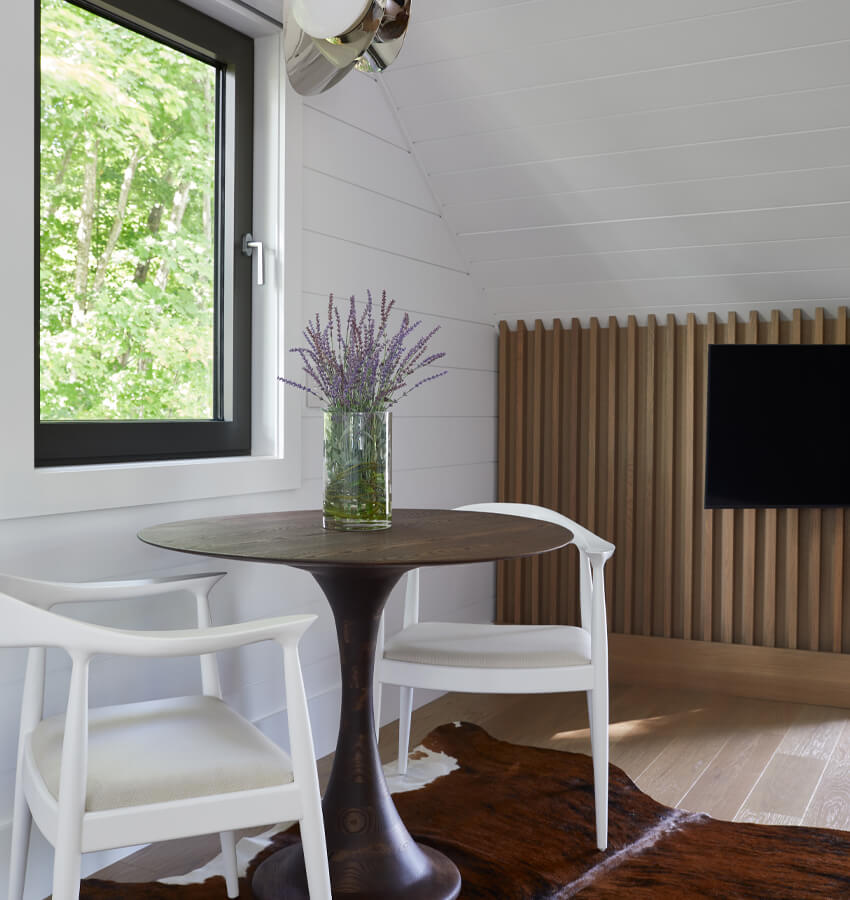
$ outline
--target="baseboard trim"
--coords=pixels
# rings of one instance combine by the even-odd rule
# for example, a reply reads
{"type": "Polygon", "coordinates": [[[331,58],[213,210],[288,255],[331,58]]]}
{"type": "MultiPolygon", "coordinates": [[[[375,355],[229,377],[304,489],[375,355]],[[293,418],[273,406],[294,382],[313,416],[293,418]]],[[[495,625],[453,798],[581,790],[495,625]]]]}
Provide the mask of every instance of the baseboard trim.
{"type": "Polygon", "coordinates": [[[609,659],[611,682],[621,684],[635,683],[713,691],[747,697],[850,708],[850,656],[845,654],[627,635],[611,634],[609,638],[609,659]]]}

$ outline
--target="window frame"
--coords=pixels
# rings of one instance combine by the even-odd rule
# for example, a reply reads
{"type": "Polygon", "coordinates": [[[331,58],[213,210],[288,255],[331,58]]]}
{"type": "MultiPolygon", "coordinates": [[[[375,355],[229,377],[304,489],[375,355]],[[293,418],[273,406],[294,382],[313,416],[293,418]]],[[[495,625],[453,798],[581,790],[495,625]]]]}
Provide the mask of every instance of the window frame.
{"type": "MultiPolygon", "coordinates": [[[[252,231],[254,45],[250,38],[188,6],[168,0],[64,0],[72,5],[105,18],[212,65],[217,68],[215,242],[215,309],[214,412],[210,420],[42,420],[40,416],[40,266],[35,267],[35,412],[35,463],[36,467],[249,455],[251,450],[251,260],[240,252],[241,235],[252,231]]],[[[37,50],[35,70],[35,136],[36,172],[40,165],[40,24],[41,0],[35,0],[37,50]]],[[[39,220],[36,212],[34,239],[39,260],[39,220]]],[[[35,211],[40,207],[40,177],[35,184],[35,211]]]]}
{"type": "MultiPolygon", "coordinates": [[[[299,378],[298,358],[285,349],[297,343],[302,329],[303,100],[287,85],[281,25],[228,0],[189,0],[191,6],[209,11],[255,40],[254,236],[265,240],[266,285],[253,285],[252,388],[252,455],[248,456],[38,468],[34,467],[32,274],[35,264],[33,195],[38,174],[34,166],[34,79],[19,74],[32,72],[39,46],[34,3],[13,3],[5,12],[6,47],[0,58],[0,106],[4,111],[4,124],[17,139],[0,143],[0,182],[8,208],[18,210],[19,215],[0,217],[0,267],[5,275],[0,300],[0,476],[0,520],[85,511],[172,504],[170,517],[201,515],[206,511],[234,507],[190,502],[240,496],[253,509],[259,501],[249,496],[302,488],[301,444],[302,403],[286,401],[276,376],[299,378]]],[[[300,491],[293,502],[308,496],[300,491]]]]}

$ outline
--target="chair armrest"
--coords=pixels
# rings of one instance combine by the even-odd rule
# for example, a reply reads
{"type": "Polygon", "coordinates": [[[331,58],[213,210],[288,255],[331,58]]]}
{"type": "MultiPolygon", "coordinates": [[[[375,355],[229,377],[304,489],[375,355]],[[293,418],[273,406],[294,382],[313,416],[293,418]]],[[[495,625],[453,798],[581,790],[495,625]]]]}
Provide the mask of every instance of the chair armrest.
{"type": "Polygon", "coordinates": [[[563,517],[565,526],[573,532],[573,543],[579,549],[591,554],[602,554],[604,563],[614,553],[615,545],[595,534],[567,517],[563,517]]]}
{"type": "Polygon", "coordinates": [[[250,622],[197,629],[158,631],[131,631],[92,626],[98,633],[92,635],[92,652],[134,656],[163,657],[206,654],[271,639],[275,640],[285,646],[295,646],[306,630],[318,617],[313,614],[302,614],[256,620],[250,622]]]}
{"type": "Polygon", "coordinates": [[[227,573],[223,572],[207,572],[140,579],[70,583],[64,582],[49,582],[15,576],[0,575],[0,591],[10,594],[43,609],[47,609],[59,603],[113,600],[147,597],[181,591],[206,594],[227,573]]]}
{"type": "Polygon", "coordinates": [[[99,654],[147,657],[198,656],[265,640],[274,639],[285,647],[294,647],[308,627],[317,619],[316,615],[306,614],[269,618],[236,624],[192,629],[149,631],[118,629],[92,624],[60,616],[50,612],[30,609],[31,615],[42,617],[40,646],[58,647],[66,650],[74,658],[86,658],[99,654]]]}
{"type": "Polygon", "coordinates": [[[530,504],[507,502],[487,502],[462,506],[455,509],[460,510],[490,512],[499,514],[527,516],[556,524],[569,530],[573,535],[572,543],[580,550],[590,554],[602,554],[605,562],[613,553],[615,546],[559,512],[548,508],[530,504]]]}

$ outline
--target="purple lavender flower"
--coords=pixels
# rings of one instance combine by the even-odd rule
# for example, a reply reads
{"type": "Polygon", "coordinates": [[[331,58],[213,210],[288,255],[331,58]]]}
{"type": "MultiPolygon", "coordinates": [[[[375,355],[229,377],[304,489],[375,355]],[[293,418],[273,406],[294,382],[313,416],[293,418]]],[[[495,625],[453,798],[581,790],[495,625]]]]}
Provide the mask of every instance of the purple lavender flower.
{"type": "Polygon", "coordinates": [[[397,332],[390,334],[388,327],[390,315],[396,300],[387,301],[386,292],[382,292],[379,318],[375,320],[371,293],[367,290],[367,301],[361,316],[357,316],[355,297],[350,296],[348,315],[343,322],[332,293],[329,297],[327,322],[323,327],[318,313],[302,332],[307,346],[290,350],[300,355],[304,373],[315,382],[315,388],[281,377],[280,381],[319,397],[329,410],[353,412],[378,412],[388,409],[417,387],[446,374],[446,370],[423,377],[409,386],[417,373],[445,356],[443,352],[426,355],[429,342],[440,326],[420,337],[409,348],[406,343],[421,322],[410,323],[409,315],[405,313],[397,332]]]}

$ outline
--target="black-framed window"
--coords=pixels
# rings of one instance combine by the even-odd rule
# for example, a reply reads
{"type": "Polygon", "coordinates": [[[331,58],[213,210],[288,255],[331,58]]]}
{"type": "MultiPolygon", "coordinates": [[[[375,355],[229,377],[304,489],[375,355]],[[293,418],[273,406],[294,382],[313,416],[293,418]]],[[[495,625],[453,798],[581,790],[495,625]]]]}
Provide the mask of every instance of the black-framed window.
{"type": "Polygon", "coordinates": [[[251,260],[240,252],[242,235],[251,230],[253,143],[253,42],[247,37],[173,0],[35,0],[39,16],[37,59],[37,211],[35,393],[35,463],[39,466],[241,455],[250,453],[251,260]]]}

